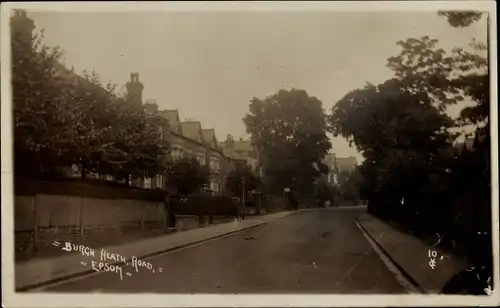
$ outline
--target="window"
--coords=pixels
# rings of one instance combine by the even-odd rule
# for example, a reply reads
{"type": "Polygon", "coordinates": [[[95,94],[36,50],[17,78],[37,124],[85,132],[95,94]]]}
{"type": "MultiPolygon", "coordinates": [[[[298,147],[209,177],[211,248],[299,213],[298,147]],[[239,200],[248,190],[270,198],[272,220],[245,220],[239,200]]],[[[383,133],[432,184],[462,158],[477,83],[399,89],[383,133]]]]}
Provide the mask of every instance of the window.
{"type": "Polygon", "coordinates": [[[214,172],[220,172],[220,163],[219,161],[215,159],[211,159],[210,162],[210,169],[214,172]]]}
{"type": "Polygon", "coordinates": [[[151,189],[151,178],[145,178],[144,183],[144,188],[151,189]]]}
{"type": "Polygon", "coordinates": [[[156,175],[155,178],[155,182],[153,188],[162,188],[162,176],[160,175],[156,175]]]}
{"type": "Polygon", "coordinates": [[[220,183],[214,182],[210,182],[210,188],[212,191],[219,192],[220,185],[218,184],[220,183]]]}
{"type": "Polygon", "coordinates": [[[162,127],[158,127],[159,135],[159,139],[162,140],[163,138],[163,131],[162,127]]]}
{"type": "Polygon", "coordinates": [[[200,165],[204,166],[206,162],[205,163],[205,158],[202,156],[198,156],[198,161],[200,164],[200,165]]]}

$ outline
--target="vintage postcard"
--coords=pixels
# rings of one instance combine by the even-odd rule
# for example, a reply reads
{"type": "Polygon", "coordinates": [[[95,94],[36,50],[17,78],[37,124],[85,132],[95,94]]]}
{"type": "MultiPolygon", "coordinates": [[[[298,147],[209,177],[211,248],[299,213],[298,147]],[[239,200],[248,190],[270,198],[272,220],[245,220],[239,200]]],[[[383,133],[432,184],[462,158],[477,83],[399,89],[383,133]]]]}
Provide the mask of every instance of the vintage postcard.
{"type": "Polygon", "coordinates": [[[212,307],[470,306],[499,304],[499,251],[497,71],[497,26],[495,2],[485,1],[211,2],[5,3],[1,7],[2,278],[3,303],[7,307],[212,307]]]}

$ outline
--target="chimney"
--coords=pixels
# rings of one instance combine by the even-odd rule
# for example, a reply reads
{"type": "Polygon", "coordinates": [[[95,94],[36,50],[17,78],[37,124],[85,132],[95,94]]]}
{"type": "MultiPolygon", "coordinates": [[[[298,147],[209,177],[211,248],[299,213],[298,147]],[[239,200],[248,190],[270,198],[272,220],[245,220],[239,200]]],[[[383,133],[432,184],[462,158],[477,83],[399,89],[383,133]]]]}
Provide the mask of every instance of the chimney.
{"type": "Polygon", "coordinates": [[[126,84],[128,99],[132,102],[139,105],[142,104],[142,93],[144,88],[143,84],[139,81],[139,73],[131,73],[130,76],[130,81],[126,84]]]}
{"type": "Polygon", "coordinates": [[[27,14],[25,10],[14,10],[14,15],[10,17],[11,31],[11,35],[20,35],[24,40],[30,41],[33,37],[33,31],[35,28],[35,24],[33,20],[27,17],[27,14]]]}
{"type": "Polygon", "coordinates": [[[234,141],[232,135],[229,134],[228,133],[227,138],[225,142],[226,147],[232,149],[234,148],[234,141]]]}
{"type": "Polygon", "coordinates": [[[148,100],[147,100],[145,104],[144,103],[146,113],[149,115],[151,115],[155,114],[158,110],[158,105],[156,104],[156,100],[152,99],[148,100]]]}

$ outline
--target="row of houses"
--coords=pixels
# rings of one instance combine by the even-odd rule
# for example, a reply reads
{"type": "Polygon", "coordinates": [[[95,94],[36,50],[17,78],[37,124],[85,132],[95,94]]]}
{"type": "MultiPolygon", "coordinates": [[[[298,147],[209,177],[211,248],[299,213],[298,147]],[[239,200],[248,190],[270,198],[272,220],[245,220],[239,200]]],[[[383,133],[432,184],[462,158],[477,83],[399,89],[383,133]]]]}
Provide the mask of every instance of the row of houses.
{"type": "MultiPolygon", "coordinates": [[[[171,158],[176,159],[186,156],[196,159],[201,165],[209,167],[210,175],[208,189],[214,194],[224,194],[226,184],[226,180],[229,172],[235,168],[237,164],[245,164],[250,166],[255,173],[260,173],[258,165],[258,155],[254,148],[249,141],[241,139],[235,140],[231,135],[227,135],[225,141],[220,142],[214,128],[203,128],[201,121],[189,120],[181,121],[179,110],[175,109],[170,109],[160,110],[158,106],[157,101],[153,99],[147,100],[143,103],[142,94],[145,86],[140,82],[138,73],[131,73],[130,80],[126,85],[128,96],[138,104],[144,104],[147,114],[163,117],[168,121],[169,125],[168,131],[163,133],[163,137],[168,141],[171,147],[171,158]]],[[[147,178],[133,181],[133,185],[144,188],[150,188],[163,187],[165,180],[162,175],[158,175],[152,179],[147,178]]]]}

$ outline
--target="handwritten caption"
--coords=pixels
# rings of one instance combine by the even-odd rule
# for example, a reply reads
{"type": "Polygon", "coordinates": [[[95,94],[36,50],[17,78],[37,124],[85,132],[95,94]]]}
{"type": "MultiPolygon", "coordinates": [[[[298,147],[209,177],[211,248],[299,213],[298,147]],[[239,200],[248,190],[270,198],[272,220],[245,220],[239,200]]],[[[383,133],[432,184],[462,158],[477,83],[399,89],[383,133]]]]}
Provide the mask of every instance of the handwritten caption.
{"type": "MultiPolygon", "coordinates": [[[[147,270],[154,274],[163,272],[162,267],[155,268],[149,261],[142,260],[135,256],[133,256],[129,259],[122,255],[108,251],[104,249],[99,249],[97,256],[99,260],[91,260],[90,264],[80,260],[80,264],[85,267],[89,266],[96,272],[110,272],[119,275],[120,279],[124,280],[124,275],[131,276],[134,271],[137,273],[141,270],[142,271],[147,270]],[[132,267],[132,271],[123,271],[128,267],[132,267]]],[[[51,244],[56,247],[60,247],[63,251],[70,252],[79,252],[83,256],[96,258],[96,250],[81,244],[74,244],[70,242],[65,242],[63,243],[55,241],[51,244]]]]}
{"type": "Polygon", "coordinates": [[[429,249],[428,251],[429,263],[428,263],[430,267],[434,270],[437,265],[437,261],[439,261],[449,259],[449,257],[445,255],[439,255],[437,251],[429,249]]]}

